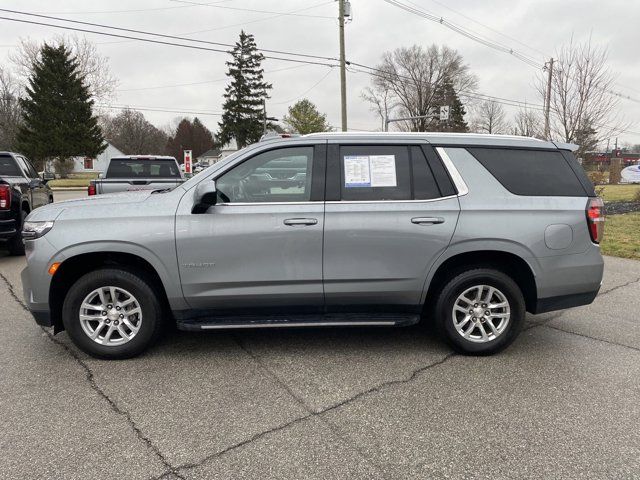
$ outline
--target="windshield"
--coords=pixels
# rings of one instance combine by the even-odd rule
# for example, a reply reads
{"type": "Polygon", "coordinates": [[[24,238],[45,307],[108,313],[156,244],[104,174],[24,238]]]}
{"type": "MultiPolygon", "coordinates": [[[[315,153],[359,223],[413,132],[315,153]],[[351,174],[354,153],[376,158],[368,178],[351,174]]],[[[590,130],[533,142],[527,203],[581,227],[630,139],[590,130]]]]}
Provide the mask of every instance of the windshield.
{"type": "Polygon", "coordinates": [[[23,176],[15,160],[11,156],[5,155],[0,155],[0,176],[23,176]]]}
{"type": "Polygon", "coordinates": [[[179,179],[181,176],[176,161],[171,159],[114,159],[111,160],[105,176],[107,178],[174,178],[179,179]]]}

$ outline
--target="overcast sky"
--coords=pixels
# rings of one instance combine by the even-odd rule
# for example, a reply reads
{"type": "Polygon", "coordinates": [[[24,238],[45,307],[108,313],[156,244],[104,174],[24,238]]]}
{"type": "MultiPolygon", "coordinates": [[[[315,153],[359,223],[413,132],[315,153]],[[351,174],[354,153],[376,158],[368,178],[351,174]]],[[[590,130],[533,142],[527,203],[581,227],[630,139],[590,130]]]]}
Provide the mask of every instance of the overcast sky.
{"type": "MultiPolygon", "coordinates": [[[[318,0],[192,0],[206,5],[192,5],[169,0],[55,0],[2,0],[2,8],[42,13],[79,20],[234,44],[241,28],[254,35],[259,47],[333,57],[338,55],[337,2],[318,0]],[[303,16],[275,15],[279,12],[297,12],[303,16]]],[[[627,0],[492,0],[483,2],[468,0],[412,0],[421,8],[529,55],[542,63],[572,37],[577,41],[591,40],[608,48],[610,69],[618,74],[617,90],[635,100],[620,100],[621,112],[632,125],[629,132],[619,135],[619,141],[640,144],[640,2],[627,0]]],[[[493,50],[435,23],[378,0],[351,0],[353,19],[346,27],[347,60],[376,66],[382,52],[404,46],[442,44],[457,49],[479,79],[479,93],[542,104],[533,85],[536,69],[507,54],[493,50]]],[[[125,41],[93,34],[86,34],[110,60],[111,69],[120,81],[114,105],[195,111],[220,112],[225,84],[226,54],[132,41],[125,41]],[[207,82],[185,86],[174,85],[207,82]]],[[[274,87],[267,105],[269,115],[281,118],[289,105],[304,96],[314,102],[334,126],[340,126],[339,69],[323,66],[298,64],[269,59],[264,61],[265,77],[274,87]]],[[[362,90],[370,84],[371,77],[362,73],[347,73],[349,129],[375,130],[380,128],[380,122],[360,97],[362,90]]],[[[22,24],[0,20],[0,54],[5,65],[8,53],[21,36],[44,41],[63,31],[50,27],[22,24]]],[[[170,123],[179,114],[144,111],[146,117],[158,126],[170,123]]],[[[218,115],[198,115],[211,130],[217,130],[218,115]]],[[[518,108],[506,106],[510,118],[518,108]]],[[[2,12],[0,16],[20,17],[2,12]]]]}

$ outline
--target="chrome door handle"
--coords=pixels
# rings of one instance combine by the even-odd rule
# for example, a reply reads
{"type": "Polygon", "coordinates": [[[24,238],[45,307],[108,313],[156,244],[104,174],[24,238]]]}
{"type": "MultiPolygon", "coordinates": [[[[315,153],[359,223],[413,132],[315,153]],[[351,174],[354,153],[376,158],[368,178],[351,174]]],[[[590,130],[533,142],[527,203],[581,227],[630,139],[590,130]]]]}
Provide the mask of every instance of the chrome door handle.
{"type": "Polygon", "coordinates": [[[424,225],[441,224],[445,222],[444,218],[440,217],[415,217],[411,219],[412,223],[420,225],[424,225]]]}
{"type": "Polygon", "coordinates": [[[313,218],[293,218],[289,219],[285,219],[283,223],[286,225],[291,226],[297,226],[314,225],[318,223],[317,219],[313,218]]]}

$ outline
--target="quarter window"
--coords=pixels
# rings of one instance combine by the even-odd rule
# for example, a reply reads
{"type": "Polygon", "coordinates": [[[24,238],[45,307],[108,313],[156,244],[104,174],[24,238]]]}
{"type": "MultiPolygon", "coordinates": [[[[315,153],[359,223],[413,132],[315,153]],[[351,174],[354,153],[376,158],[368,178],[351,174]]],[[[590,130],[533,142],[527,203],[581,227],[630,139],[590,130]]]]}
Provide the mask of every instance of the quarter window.
{"type": "Polygon", "coordinates": [[[587,194],[583,186],[571,167],[567,162],[560,151],[552,151],[529,149],[489,148],[475,147],[467,150],[508,190],[515,195],[534,196],[586,196],[587,194]]]}
{"type": "Polygon", "coordinates": [[[216,182],[219,203],[295,202],[311,201],[311,186],[313,159],[313,147],[292,147],[282,148],[261,153],[238,165],[218,178],[216,182]]]}

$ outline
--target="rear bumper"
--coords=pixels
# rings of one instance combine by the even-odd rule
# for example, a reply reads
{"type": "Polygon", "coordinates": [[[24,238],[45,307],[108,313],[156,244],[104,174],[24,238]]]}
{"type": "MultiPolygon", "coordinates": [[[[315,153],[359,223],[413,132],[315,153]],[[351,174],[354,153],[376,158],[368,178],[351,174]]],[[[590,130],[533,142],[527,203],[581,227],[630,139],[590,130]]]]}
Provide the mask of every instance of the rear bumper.
{"type": "Polygon", "coordinates": [[[594,245],[584,252],[579,254],[541,258],[537,259],[540,269],[536,275],[536,280],[538,297],[536,302],[535,310],[530,313],[541,313],[590,304],[596,297],[600,289],[603,276],[604,262],[598,246],[594,245]]]}
{"type": "Polygon", "coordinates": [[[6,240],[12,238],[19,233],[16,229],[16,223],[15,219],[0,219],[0,239],[6,240]]]}
{"type": "Polygon", "coordinates": [[[539,298],[536,303],[534,310],[530,313],[538,314],[585,305],[591,304],[597,296],[599,289],[591,292],[565,295],[545,298],[539,298]]]}

